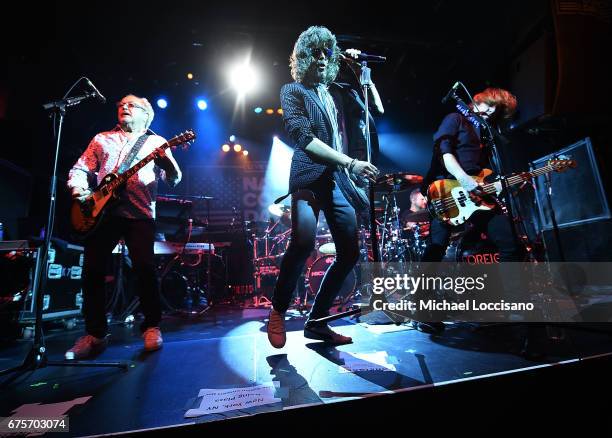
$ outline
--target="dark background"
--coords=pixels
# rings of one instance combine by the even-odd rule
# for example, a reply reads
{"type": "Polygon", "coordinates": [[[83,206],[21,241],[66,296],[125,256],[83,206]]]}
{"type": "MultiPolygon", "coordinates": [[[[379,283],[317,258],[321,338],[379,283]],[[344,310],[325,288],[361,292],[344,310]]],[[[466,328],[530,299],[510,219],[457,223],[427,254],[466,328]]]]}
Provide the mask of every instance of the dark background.
{"type": "MultiPolygon", "coordinates": [[[[53,123],[41,104],[60,98],[80,76],[88,76],[109,101],[105,106],[90,100],[68,111],[63,133],[58,172],[60,179],[57,234],[69,238],[65,214],[68,197],[62,180],[94,134],[113,127],[117,119],[113,104],[128,92],[149,97],[152,102],[161,95],[171,102],[166,110],[157,109],[152,128],[168,138],[189,127],[198,127],[199,138],[190,151],[176,153],[182,167],[234,159],[233,155],[220,156],[220,147],[232,133],[249,149],[251,161],[267,161],[273,134],[286,140],[280,116],[253,113],[253,107],[279,108],[278,88],[290,80],[288,58],[298,34],[312,24],[325,25],[336,34],[341,48],[355,48],[389,57],[386,64],[372,65],[373,77],[383,98],[386,114],[377,123],[381,141],[380,169],[386,172],[404,171],[424,175],[430,162],[432,135],[443,116],[454,108],[439,102],[454,82],[460,79],[473,94],[490,85],[508,89],[518,96],[520,110],[504,132],[508,141],[501,146],[507,171],[527,169],[527,163],[590,135],[604,183],[609,179],[610,69],[604,59],[610,54],[610,2],[569,1],[459,2],[441,0],[415,3],[379,2],[360,5],[354,2],[122,2],[68,2],[18,6],[5,16],[8,23],[1,32],[3,68],[0,74],[0,158],[2,162],[2,217],[26,217],[18,229],[7,229],[7,239],[35,234],[46,221],[49,182],[54,152],[53,123]],[[247,97],[242,108],[236,108],[235,94],[227,87],[226,64],[248,54],[264,80],[260,91],[247,97]],[[205,97],[209,107],[204,113],[194,108],[196,97],[205,97]],[[187,71],[195,74],[193,81],[186,78],[187,71]]],[[[188,194],[179,186],[177,193],[188,194]]]]}

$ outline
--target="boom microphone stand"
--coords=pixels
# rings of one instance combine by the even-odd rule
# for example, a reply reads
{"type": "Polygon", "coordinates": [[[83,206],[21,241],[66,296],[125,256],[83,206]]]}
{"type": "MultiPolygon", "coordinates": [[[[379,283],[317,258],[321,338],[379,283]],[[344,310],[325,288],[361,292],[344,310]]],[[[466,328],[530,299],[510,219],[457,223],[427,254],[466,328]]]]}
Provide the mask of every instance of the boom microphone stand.
{"type": "MultiPolygon", "coordinates": [[[[24,359],[21,365],[0,371],[0,376],[14,372],[24,372],[48,366],[112,367],[127,369],[127,363],[121,362],[95,362],[73,361],[48,361],[42,325],[43,291],[46,284],[47,260],[54,225],[57,194],[57,170],[63,124],[67,108],[77,105],[86,99],[93,98],[100,100],[101,95],[94,89],[83,94],[48,103],[43,105],[43,109],[55,111],[54,116],[59,115],[58,129],[56,135],[56,141],[54,161],[50,187],[50,200],[44,242],[36,261],[34,280],[32,287],[32,298],[35,303],[35,316],[34,339],[32,347],[24,359]]],[[[88,78],[81,78],[77,83],[84,79],[89,83],[88,78]]]]}

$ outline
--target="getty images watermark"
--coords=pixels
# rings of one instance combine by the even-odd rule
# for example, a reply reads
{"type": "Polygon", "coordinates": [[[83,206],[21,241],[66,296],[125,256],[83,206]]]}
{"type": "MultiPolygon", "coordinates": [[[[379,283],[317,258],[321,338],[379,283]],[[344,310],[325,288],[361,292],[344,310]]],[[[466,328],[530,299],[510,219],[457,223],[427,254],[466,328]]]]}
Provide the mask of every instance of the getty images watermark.
{"type": "Polygon", "coordinates": [[[480,301],[476,299],[457,300],[437,299],[430,298],[414,300],[405,298],[414,296],[418,291],[428,293],[456,294],[460,295],[467,293],[481,292],[486,290],[486,280],[488,276],[485,272],[482,276],[473,277],[459,276],[427,276],[423,274],[415,277],[405,273],[403,274],[396,274],[392,277],[372,277],[372,294],[385,296],[390,293],[405,294],[403,298],[396,302],[389,302],[381,298],[372,300],[374,310],[393,311],[471,311],[532,311],[536,308],[533,302],[507,302],[503,300],[491,302],[480,301]]]}
{"type": "Polygon", "coordinates": [[[370,263],[361,265],[358,285],[363,305],[392,314],[400,318],[428,321],[502,322],[507,321],[546,322],[612,322],[612,263],[583,262],[579,263],[506,263],[476,264],[443,262],[439,263],[370,263]]]}

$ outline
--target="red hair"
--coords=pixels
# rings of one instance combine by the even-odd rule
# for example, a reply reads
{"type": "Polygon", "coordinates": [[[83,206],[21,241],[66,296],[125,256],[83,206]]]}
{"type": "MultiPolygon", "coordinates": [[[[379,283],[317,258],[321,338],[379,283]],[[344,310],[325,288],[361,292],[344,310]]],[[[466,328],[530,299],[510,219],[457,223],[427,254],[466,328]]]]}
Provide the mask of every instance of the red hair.
{"type": "Polygon", "coordinates": [[[517,101],[516,97],[506,90],[499,88],[488,88],[474,96],[474,102],[478,104],[483,102],[490,106],[496,106],[499,111],[499,114],[504,118],[510,118],[516,110],[517,106],[517,101]]]}

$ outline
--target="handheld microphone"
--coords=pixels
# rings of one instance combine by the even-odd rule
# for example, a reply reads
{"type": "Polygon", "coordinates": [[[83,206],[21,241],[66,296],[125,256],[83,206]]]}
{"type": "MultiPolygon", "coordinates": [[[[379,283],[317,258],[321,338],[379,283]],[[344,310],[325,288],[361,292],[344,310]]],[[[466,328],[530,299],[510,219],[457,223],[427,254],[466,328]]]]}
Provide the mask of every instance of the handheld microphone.
{"type": "Polygon", "coordinates": [[[369,54],[356,50],[345,50],[340,53],[346,58],[353,61],[364,61],[378,63],[382,63],[387,61],[387,58],[383,56],[369,54]],[[357,52],[357,59],[353,56],[357,52]]]}
{"type": "Polygon", "coordinates": [[[457,80],[447,94],[444,97],[441,101],[441,103],[446,103],[455,93],[460,84],[457,80]]]}
{"type": "Polygon", "coordinates": [[[86,82],[88,86],[94,93],[94,95],[95,99],[102,103],[106,103],[106,99],[94,85],[88,78],[85,78],[86,82]]]}

